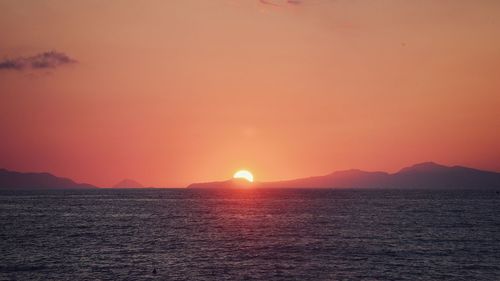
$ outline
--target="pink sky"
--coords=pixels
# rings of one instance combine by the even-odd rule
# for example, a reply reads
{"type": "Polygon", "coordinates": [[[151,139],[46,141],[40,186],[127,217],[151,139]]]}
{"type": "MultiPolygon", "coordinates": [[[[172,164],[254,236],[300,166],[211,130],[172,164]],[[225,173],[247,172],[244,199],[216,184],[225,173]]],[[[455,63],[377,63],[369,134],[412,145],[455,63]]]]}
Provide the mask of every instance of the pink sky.
{"type": "Polygon", "coordinates": [[[272,1],[244,0],[102,1],[8,0],[0,2],[0,167],[22,171],[43,171],[102,186],[112,185],[124,178],[132,178],[145,185],[164,186],[184,186],[192,182],[226,179],[241,167],[251,170],[257,180],[272,180],[324,174],[335,170],[352,168],[392,171],[413,163],[428,161],[500,171],[500,1],[472,0],[373,1],[333,0],[272,1]],[[74,60],[70,63],[51,57],[50,65],[36,68],[37,55],[53,50],[74,60]],[[16,68],[4,62],[20,63],[16,68]]]}

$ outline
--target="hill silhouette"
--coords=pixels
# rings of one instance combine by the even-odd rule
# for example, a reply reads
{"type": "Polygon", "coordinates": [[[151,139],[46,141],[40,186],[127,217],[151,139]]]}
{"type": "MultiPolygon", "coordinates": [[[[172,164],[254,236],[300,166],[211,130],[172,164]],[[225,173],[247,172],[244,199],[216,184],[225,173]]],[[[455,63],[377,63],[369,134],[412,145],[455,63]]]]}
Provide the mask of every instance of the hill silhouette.
{"type": "Polygon", "coordinates": [[[113,188],[143,188],[144,186],[138,182],[134,180],[130,179],[124,179],[113,186],[113,188]]]}
{"type": "Polygon", "coordinates": [[[0,169],[0,190],[13,189],[80,189],[97,188],[97,187],[89,184],[77,183],[70,179],[55,176],[49,173],[26,173],[10,171],[5,169],[0,169]]]}
{"type": "Polygon", "coordinates": [[[251,183],[244,179],[240,179],[234,178],[229,180],[223,181],[208,182],[202,183],[195,183],[188,186],[188,188],[233,188],[252,187],[256,185],[260,185],[262,183],[251,183]]]}
{"type": "MultiPolygon", "coordinates": [[[[500,173],[485,171],[466,167],[456,166],[449,167],[431,162],[426,162],[404,168],[397,172],[392,174],[384,172],[369,172],[354,169],[334,172],[327,175],[289,180],[269,182],[257,182],[252,184],[253,187],[264,188],[399,188],[403,189],[407,188],[438,189],[500,189],[500,173]]],[[[217,188],[238,187],[230,181],[203,183],[195,183],[188,186],[188,188],[217,188]]]]}

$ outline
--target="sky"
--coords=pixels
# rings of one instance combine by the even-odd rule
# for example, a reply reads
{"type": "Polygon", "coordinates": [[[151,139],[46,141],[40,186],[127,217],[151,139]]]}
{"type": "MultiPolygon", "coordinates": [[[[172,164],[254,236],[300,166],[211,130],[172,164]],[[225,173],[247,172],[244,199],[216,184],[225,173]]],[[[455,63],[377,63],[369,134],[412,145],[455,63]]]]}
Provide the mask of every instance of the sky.
{"type": "Polygon", "coordinates": [[[252,171],[257,182],[326,174],[338,170],[354,168],[394,172],[405,166],[426,161],[500,171],[500,0],[209,0],[134,1],[126,0],[0,0],[0,167],[18,171],[46,172],[101,186],[110,186],[128,177],[148,186],[181,187],[194,182],[228,179],[236,171],[244,168],[252,171]]]}

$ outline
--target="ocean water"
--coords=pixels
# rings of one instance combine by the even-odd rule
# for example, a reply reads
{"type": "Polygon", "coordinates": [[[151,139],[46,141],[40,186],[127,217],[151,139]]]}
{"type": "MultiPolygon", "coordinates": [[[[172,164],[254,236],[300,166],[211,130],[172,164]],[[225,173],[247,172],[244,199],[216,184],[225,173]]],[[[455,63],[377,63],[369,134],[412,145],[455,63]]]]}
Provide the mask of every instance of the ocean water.
{"type": "Polygon", "coordinates": [[[0,192],[0,280],[500,280],[500,196],[496,191],[354,190],[224,190],[147,189],[140,190],[32,191],[0,192]]]}

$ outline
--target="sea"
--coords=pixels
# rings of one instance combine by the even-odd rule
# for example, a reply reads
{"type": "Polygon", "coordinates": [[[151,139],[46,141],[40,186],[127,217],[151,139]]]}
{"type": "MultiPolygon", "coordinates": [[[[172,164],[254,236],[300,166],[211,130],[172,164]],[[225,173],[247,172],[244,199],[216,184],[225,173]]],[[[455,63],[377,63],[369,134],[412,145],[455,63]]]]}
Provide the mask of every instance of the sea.
{"type": "Polygon", "coordinates": [[[94,190],[0,191],[0,280],[474,280],[500,280],[500,195],[498,191],[450,190],[346,190],[296,189],[228,189],[224,190],[178,189],[98,189],[94,190]]]}

